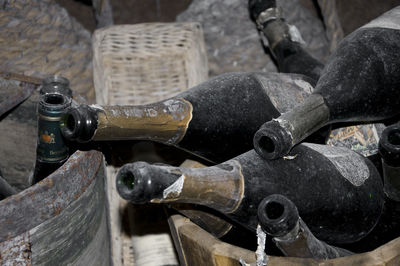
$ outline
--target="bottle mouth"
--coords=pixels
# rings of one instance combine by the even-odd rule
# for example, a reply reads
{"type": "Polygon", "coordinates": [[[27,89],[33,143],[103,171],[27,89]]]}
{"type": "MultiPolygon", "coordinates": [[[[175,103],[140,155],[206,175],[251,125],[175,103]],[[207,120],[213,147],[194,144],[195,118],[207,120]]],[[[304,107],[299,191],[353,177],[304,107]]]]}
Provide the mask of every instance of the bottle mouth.
{"type": "Polygon", "coordinates": [[[399,165],[400,163],[400,124],[396,124],[386,127],[383,132],[381,138],[379,142],[379,152],[385,162],[390,165],[395,166],[399,165]]]}
{"type": "Polygon", "coordinates": [[[265,211],[265,213],[269,220],[280,220],[282,217],[284,213],[285,208],[283,204],[279,202],[273,201],[267,203],[264,209],[265,211]]]}
{"type": "Polygon", "coordinates": [[[137,176],[132,172],[134,171],[124,168],[125,167],[121,168],[117,175],[116,182],[117,191],[122,198],[132,201],[135,197],[136,192],[135,191],[137,180],[137,176]]]}
{"type": "Polygon", "coordinates": [[[284,235],[291,231],[296,225],[299,219],[298,211],[294,203],[284,196],[279,194],[273,194],[263,199],[260,203],[258,207],[258,216],[259,222],[266,233],[275,237],[279,237],[284,235]]]}
{"type": "Polygon", "coordinates": [[[53,112],[60,112],[66,109],[71,103],[71,99],[61,94],[57,93],[50,93],[42,95],[41,95],[40,99],[39,104],[42,107],[38,108],[46,112],[48,111],[53,112]]]}
{"type": "Polygon", "coordinates": [[[71,140],[75,139],[78,135],[78,132],[80,128],[80,119],[76,116],[78,116],[78,113],[73,111],[67,110],[62,116],[61,120],[60,121],[60,125],[61,131],[64,137],[71,140]]]}
{"type": "Polygon", "coordinates": [[[284,129],[282,129],[278,123],[274,121],[270,121],[261,126],[261,127],[255,134],[253,140],[254,149],[259,155],[265,159],[270,160],[277,159],[289,153],[291,148],[291,142],[290,135],[287,134],[284,129]]]}
{"type": "Polygon", "coordinates": [[[61,105],[65,104],[66,100],[61,94],[47,94],[45,95],[43,100],[46,104],[51,105],[61,105]]]}
{"type": "Polygon", "coordinates": [[[275,150],[275,146],[274,142],[270,137],[266,136],[262,136],[259,140],[259,145],[262,150],[267,153],[273,153],[275,150]]]}
{"type": "Polygon", "coordinates": [[[400,147],[400,128],[394,128],[396,129],[389,130],[387,138],[389,144],[390,144],[394,146],[400,147]]]}

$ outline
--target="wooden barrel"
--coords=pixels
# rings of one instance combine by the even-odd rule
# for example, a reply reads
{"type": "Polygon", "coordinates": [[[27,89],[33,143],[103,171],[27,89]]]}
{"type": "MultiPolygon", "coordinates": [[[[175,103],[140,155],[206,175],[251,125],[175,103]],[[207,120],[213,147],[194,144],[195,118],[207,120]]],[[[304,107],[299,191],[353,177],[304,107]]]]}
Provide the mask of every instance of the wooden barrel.
{"type": "Polygon", "coordinates": [[[0,164],[3,173],[8,182],[18,189],[19,193],[0,201],[0,265],[110,265],[110,241],[106,205],[105,182],[105,165],[103,155],[97,151],[78,151],[73,154],[64,165],[48,177],[33,186],[29,187],[28,177],[34,166],[36,141],[36,105],[38,97],[36,90],[29,99],[0,118],[0,129],[1,133],[0,142],[3,147],[0,151],[0,164]]]}

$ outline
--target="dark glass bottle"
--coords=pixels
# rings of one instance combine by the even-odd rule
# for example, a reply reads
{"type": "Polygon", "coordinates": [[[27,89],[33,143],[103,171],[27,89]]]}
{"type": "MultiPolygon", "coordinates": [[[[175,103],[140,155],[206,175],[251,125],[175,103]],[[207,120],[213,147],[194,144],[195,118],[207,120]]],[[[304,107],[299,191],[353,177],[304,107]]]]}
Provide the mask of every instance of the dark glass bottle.
{"type": "Polygon", "coordinates": [[[289,73],[294,73],[303,74],[311,78],[316,81],[319,79],[321,72],[323,68],[323,64],[309,54],[303,47],[299,39],[301,38],[299,33],[295,27],[287,24],[282,16],[279,8],[277,8],[275,0],[249,0],[248,4],[250,15],[264,35],[267,39],[269,44],[268,48],[277,61],[280,72],[289,73]],[[292,33],[295,28],[296,33],[292,33]]]}
{"type": "Polygon", "coordinates": [[[258,207],[258,219],[263,231],[272,237],[276,245],[282,252],[285,256],[321,259],[331,259],[354,254],[347,250],[329,245],[315,237],[302,219],[300,218],[299,213],[295,204],[285,196],[278,194],[272,194],[261,201],[258,207]]]}
{"type": "Polygon", "coordinates": [[[398,65],[400,58],[400,22],[397,18],[400,11],[400,7],[396,7],[368,24],[358,29],[344,39],[342,41],[327,63],[312,95],[292,110],[271,121],[264,124],[257,132],[254,137],[254,148],[263,158],[272,159],[281,157],[289,152],[291,148],[313,132],[328,124],[343,122],[355,123],[385,120],[400,114],[400,94],[399,85],[400,69],[398,65]]]}
{"type": "Polygon", "coordinates": [[[61,124],[63,135],[69,140],[81,142],[107,140],[151,140],[178,147],[213,162],[222,162],[249,150],[252,148],[252,137],[261,124],[285,112],[308,96],[311,91],[312,87],[308,82],[309,78],[299,75],[291,75],[276,73],[229,73],[215,77],[172,98],[157,103],[135,106],[94,106],[82,105],[70,108],[66,113],[61,124]]]}
{"type": "Polygon", "coordinates": [[[295,203],[299,210],[300,215],[319,239],[332,243],[349,243],[360,239],[367,234],[375,225],[381,213],[383,202],[382,182],[378,172],[369,160],[348,149],[308,143],[304,143],[294,148],[290,156],[281,159],[270,161],[265,161],[253,150],[218,165],[199,169],[182,168],[169,166],[151,165],[144,162],[139,162],[123,166],[117,175],[117,189],[122,197],[135,203],[170,203],[177,202],[201,204],[219,211],[251,231],[255,232],[257,224],[257,207],[261,200],[267,195],[279,193],[285,195],[295,203]],[[343,221],[338,223],[338,217],[343,221]]]}
{"type": "Polygon", "coordinates": [[[382,160],[382,164],[384,183],[384,191],[386,196],[390,199],[395,201],[400,202],[400,124],[396,124],[388,127],[382,132],[381,138],[379,142],[379,152],[381,156],[382,160]]]}
{"type": "Polygon", "coordinates": [[[59,120],[60,122],[62,112],[68,108],[71,104],[71,98],[58,93],[47,93],[41,95],[38,107],[38,127],[37,154],[32,184],[36,183],[43,179],[56,170],[68,159],[68,148],[62,136],[59,126],[59,120]]]}
{"type": "Polygon", "coordinates": [[[368,235],[360,241],[343,247],[359,252],[365,252],[370,251],[400,236],[400,181],[400,124],[395,124],[385,128],[379,141],[379,152],[383,178],[385,199],[383,211],[378,223],[368,235]]]}

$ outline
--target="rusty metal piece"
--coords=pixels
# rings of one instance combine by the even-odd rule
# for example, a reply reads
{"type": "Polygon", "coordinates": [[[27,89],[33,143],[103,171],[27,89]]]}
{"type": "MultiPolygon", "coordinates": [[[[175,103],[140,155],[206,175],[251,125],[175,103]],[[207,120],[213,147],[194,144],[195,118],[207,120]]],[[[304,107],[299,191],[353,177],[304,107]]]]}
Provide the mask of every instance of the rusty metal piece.
{"type": "Polygon", "coordinates": [[[8,241],[0,243],[0,265],[17,265],[32,266],[32,254],[30,240],[30,236],[29,232],[27,232],[15,237],[13,241],[8,241]]]}

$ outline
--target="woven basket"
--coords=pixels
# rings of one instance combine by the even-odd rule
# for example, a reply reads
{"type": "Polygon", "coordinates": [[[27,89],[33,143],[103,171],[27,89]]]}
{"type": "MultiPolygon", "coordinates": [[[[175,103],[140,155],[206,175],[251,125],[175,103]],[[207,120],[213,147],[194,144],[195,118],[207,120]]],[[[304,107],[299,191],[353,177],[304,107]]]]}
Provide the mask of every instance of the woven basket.
{"type": "Polygon", "coordinates": [[[208,75],[207,59],[202,30],[199,23],[146,23],[142,24],[114,26],[96,30],[93,39],[93,51],[94,79],[97,104],[128,104],[132,105],[148,103],[164,99],[172,96],[205,80],[208,75]]]}
{"type": "MultiPolygon", "coordinates": [[[[97,104],[122,105],[144,104],[161,100],[171,97],[206,80],[208,76],[208,66],[202,29],[198,23],[147,23],[132,25],[120,25],[96,30],[92,38],[93,52],[93,71],[97,104]]],[[[109,214],[111,227],[112,240],[112,257],[115,265],[135,265],[137,258],[134,253],[131,236],[123,229],[126,225],[126,219],[122,214],[128,212],[128,221],[132,230],[132,206],[118,196],[114,182],[109,182],[108,187],[109,214]]],[[[110,177],[114,177],[118,169],[108,165],[106,174],[110,177]]]]}

